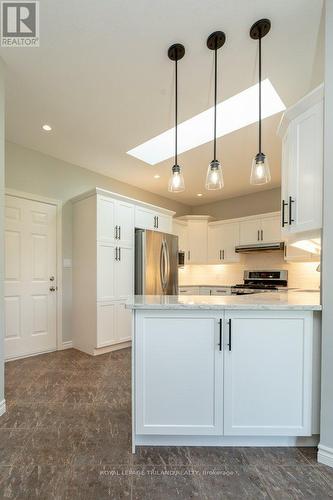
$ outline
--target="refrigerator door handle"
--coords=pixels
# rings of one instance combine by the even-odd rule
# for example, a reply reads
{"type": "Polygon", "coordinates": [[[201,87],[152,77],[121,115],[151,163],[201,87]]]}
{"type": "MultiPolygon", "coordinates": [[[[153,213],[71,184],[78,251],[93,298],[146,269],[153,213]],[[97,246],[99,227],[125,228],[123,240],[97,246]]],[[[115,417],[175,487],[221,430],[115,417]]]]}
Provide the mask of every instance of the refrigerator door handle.
{"type": "Polygon", "coordinates": [[[168,287],[170,275],[170,254],[168,245],[167,241],[164,241],[165,260],[166,265],[165,268],[165,288],[167,289],[168,287]]]}

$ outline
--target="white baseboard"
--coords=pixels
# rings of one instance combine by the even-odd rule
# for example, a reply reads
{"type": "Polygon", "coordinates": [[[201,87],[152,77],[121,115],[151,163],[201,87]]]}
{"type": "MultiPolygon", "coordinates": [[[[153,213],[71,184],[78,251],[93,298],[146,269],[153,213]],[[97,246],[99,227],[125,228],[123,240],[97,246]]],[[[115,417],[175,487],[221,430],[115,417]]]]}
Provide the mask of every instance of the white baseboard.
{"type": "Polygon", "coordinates": [[[6,404],[5,399],[1,401],[0,404],[0,416],[4,414],[6,411],[6,404]]]}
{"type": "Polygon", "coordinates": [[[62,344],[62,350],[73,348],[73,342],[72,340],[70,341],[64,341],[62,344]]]}
{"type": "Polygon", "coordinates": [[[318,449],[318,462],[331,467],[333,468],[333,448],[332,448],[319,444],[318,449]]]}

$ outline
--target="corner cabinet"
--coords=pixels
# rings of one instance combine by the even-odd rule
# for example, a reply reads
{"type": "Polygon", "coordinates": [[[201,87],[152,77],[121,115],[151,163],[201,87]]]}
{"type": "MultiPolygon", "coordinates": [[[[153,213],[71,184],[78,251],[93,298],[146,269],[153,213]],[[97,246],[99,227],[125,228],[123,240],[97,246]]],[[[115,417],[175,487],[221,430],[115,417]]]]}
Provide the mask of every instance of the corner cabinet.
{"type": "Polygon", "coordinates": [[[281,224],[283,232],[296,233],[322,229],[322,194],[323,172],[323,103],[324,87],[321,85],[284,113],[278,132],[282,140],[282,185],[281,189],[282,207],[281,224]]]}
{"type": "Polygon", "coordinates": [[[146,220],[159,225],[159,230],[171,231],[172,213],[107,191],[97,188],[91,192],[86,193],[73,200],[73,343],[76,348],[93,355],[128,346],[131,340],[132,318],[131,312],[125,308],[125,303],[134,294],[134,243],[135,223],[138,213],[145,214],[146,220]]]}

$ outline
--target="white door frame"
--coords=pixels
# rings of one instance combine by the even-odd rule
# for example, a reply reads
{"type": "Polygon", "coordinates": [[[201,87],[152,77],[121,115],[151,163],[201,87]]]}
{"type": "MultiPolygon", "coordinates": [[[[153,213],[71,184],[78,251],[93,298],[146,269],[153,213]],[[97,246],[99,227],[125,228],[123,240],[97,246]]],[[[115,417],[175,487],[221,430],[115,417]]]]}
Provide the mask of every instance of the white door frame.
{"type": "Polygon", "coordinates": [[[57,210],[56,215],[56,274],[57,284],[56,327],[57,350],[63,350],[62,327],[62,301],[63,297],[62,284],[62,208],[63,204],[62,201],[34,194],[24,192],[17,190],[6,188],[5,191],[5,195],[16,197],[47,204],[55,206],[57,210]]]}

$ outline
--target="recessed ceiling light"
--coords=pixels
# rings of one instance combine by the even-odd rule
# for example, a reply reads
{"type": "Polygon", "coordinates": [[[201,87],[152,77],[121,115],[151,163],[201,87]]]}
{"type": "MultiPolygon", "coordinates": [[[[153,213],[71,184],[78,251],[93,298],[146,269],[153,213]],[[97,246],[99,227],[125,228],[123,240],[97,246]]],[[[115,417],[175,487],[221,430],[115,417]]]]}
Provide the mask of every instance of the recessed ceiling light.
{"type": "Polygon", "coordinates": [[[48,132],[52,130],[52,127],[50,125],[46,124],[45,123],[42,127],[43,130],[48,132]]]}
{"type": "Polygon", "coordinates": [[[160,175],[156,174],[154,176],[155,179],[159,179],[160,177],[160,175]]]}
{"type": "MultiPolygon", "coordinates": [[[[258,83],[218,104],[217,107],[217,127],[216,136],[220,137],[247,126],[258,121],[258,83]]],[[[178,126],[178,155],[213,140],[213,120],[214,106],[207,110],[185,121],[178,126]]],[[[173,157],[174,151],[174,127],[128,151],[128,154],[152,165],[173,157]]],[[[262,119],[270,116],[287,109],[268,78],[262,82],[261,88],[262,92],[262,119]]]]}
{"type": "Polygon", "coordinates": [[[198,193],[197,195],[198,197],[202,197],[204,195],[202,193],[198,193]]]}

